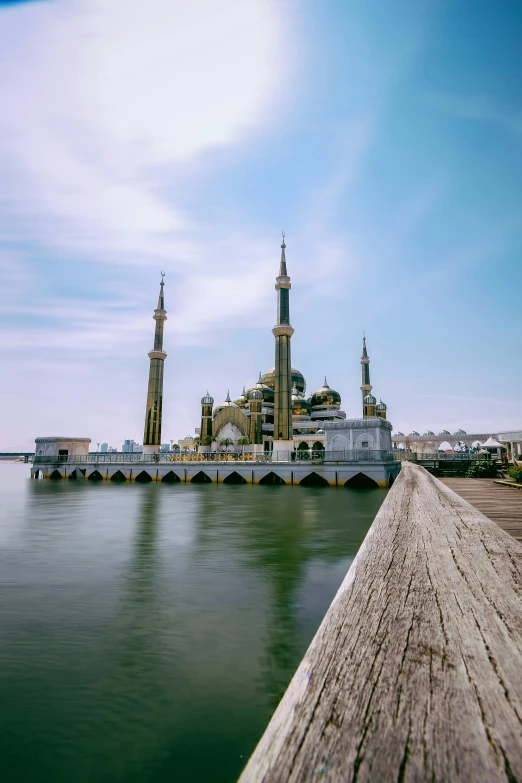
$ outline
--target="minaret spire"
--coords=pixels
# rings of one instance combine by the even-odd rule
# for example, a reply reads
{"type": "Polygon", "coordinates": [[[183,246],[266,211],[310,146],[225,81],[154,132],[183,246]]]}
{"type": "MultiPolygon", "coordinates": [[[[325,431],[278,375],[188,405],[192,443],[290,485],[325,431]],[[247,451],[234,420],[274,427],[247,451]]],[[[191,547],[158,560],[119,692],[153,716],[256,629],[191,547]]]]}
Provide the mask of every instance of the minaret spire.
{"type": "Polygon", "coordinates": [[[277,323],[272,332],[275,338],[275,377],[274,400],[274,421],[273,444],[274,451],[285,451],[289,452],[293,450],[292,403],[291,397],[292,391],[291,364],[291,340],[294,330],[290,324],[289,303],[289,295],[291,284],[287,271],[285,235],[283,231],[282,237],[280,266],[275,288],[278,293],[277,323]]]}
{"type": "Polygon", "coordinates": [[[162,407],[164,362],[167,356],[163,349],[163,338],[164,322],[168,319],[164,305],[164,272],[162,272],[158,304],[153,316],[156,324],[153,350],[149,352],[150,365],[144,433],[144,454],[156,453],[160,451],[161,439],[162,407]]]}
{"type": "Polygon", "coordinates": [[[287,276],[287,271],[285,251],[286,247],[285,240],[285,233],[283,230],[282,234],[281,255],[279,275],[282,276],[287,276]]]}
{"type": "Polygon", "coordinates": [[[361,359],[362,377],[362,381],[361,388],[363,404],[363,418],[365,409],[364,402],[364,398],[371,393],[372,387],[370,380],[370,360],[367,352],[365,332],[363,335],[363,346],[361,359]]]}

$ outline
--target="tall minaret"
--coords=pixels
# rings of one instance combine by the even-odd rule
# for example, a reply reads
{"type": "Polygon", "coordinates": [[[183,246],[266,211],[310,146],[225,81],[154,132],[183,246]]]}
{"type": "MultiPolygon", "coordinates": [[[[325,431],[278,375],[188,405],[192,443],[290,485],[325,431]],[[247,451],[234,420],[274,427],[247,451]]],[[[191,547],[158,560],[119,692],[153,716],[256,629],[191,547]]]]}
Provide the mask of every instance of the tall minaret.
{"type": "Polygon", "coordinates": [[[212,418],[212,411],[214,400],[207,390],[206,395],[201,400],[201,413],[200,436],[200,442],[199,451],[210,451],[213,433],[212,418]]]}
{"type": "Polygon", "coordinates": [[[278,293],[278,316],[277,323],[272,332],[275,338],[275,363],[274,416],[273,451],[290,451],[294,449],[292,422],[292,406],[291,393],[292,389],[291,370],[291,340],[294,330],[290,324],[289,305],[289,293],[291,286],[290,278],[287,273],[285,253],[285,236],[283,231],[283,239],[279,274],[276,280],[275,288],[278,293]]]}
{"type": "Polygon", "coordinates": [[[367,353],[365,334],[363,336],[363,348],[361,360],[362,374],[362,383],[361,388],[363,404],[363,418],[364,416],[364,398],[371,393],[372,387],[370,380],[370,360],[367,353]]]}
{"type": "Polygon", "coordinates": [[[163,271],[157,307],[152,318],[156,321],[154,344],[153,350],[149,351],[150,365],[143,443],[144,447],[144,454],[159,452],[161,443],[161,431],[164,361],[167,355],[163,350],[163,335],[164,323],[167,317],[164,307],[164,275],[163,271]]]}

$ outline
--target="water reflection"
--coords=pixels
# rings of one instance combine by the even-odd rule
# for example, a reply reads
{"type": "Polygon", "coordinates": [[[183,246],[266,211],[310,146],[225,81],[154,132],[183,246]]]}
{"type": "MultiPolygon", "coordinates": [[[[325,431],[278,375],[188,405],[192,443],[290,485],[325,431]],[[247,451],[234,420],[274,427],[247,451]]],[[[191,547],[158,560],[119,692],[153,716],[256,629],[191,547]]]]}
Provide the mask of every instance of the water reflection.
{"type": "Polygon", "coordinates": [[[381,490],[358,492],[342,490],[335,491],[300,487],[217,487],[203,494],[197,525],[196,545],[203,550],[211,546],[216,537],[226,535],[227,542],[242,554],[246,569],[260,574],[267,591],[267,615],[263,636],[263,648],[259,660],[258,688],[267,693],[272,708],[277,705],[303,651],[303,639],[308,629],[303,622],[307,610],[300,597],[309,563],[318,559],[327,563],[344,562],[343,576],[367,532],[369,515],[376,513],[384,496],[381,490]],[[251,492],[247,507],[241,501],[244,492],[251,492]]]}
{"type": "Polygon", "coordinates": [[[0,625],[4,639],[0,649],[0,734],[10,738],[0,753],[5,779],[24,783],[43,779],[81,783],[92,780],[234,782],[302,656],[386,493],[380,491],[360,493],[343,490],[257,486],[94,484],[83,481],[29,481],[23,465],[15,482],[2,485],[8,472],[0,470],[0,489],[6,501],[0,511],[1,528],[6,532],[0,552],[0,625]]]}

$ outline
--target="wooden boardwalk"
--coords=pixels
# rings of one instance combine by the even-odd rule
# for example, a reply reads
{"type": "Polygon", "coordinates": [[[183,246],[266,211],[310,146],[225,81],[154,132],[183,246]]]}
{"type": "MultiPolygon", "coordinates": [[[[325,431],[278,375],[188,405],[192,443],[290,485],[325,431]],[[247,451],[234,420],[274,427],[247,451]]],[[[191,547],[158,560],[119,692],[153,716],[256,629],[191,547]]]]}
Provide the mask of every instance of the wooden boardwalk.
{"type": "MultiPolygon", "coordinates": [[[[356,783],[477,783],[522,783],[521,717],[522,713],[522,545],[419,465],[406,462],[380,509],[346,577],[238,783],[356,783]]],[[[522,496],[522,490],[498,487],[508,503],[511,495],[522,496]]]]}
{"type": "Polygon", "coordinates": [[[517,539],[522,543],[522,491],[512,488],[497,484],[491,479],[442,478],[442,482],[507,532],[517,539]]]}

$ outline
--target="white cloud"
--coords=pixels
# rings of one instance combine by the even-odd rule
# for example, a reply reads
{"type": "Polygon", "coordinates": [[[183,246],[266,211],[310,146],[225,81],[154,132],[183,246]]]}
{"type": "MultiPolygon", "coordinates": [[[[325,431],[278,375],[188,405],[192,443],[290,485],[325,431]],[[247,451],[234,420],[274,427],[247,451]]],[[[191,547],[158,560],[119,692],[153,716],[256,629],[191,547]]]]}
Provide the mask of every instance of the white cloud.
{"type": "Polygon", "coordinates": [[[78,0],[69,4],[48,3],[3,11],[0,38],[0,103],[4,109],[0,132],[4,171],[11,187],[4,193],[4,212],[26,218],[19,235],[30,235],[46,246],[83,254],[97,250],[114,260],[143,263],[159,256],[190,260],[194,248],[179,231],[191,229],[179,194],[170,195],[177,170],[204,151],[240,141],[247,132],[265,121],[289,70],[282,60],[284,17],[280,6],[266,0],[190,0],[78,0]]]}

